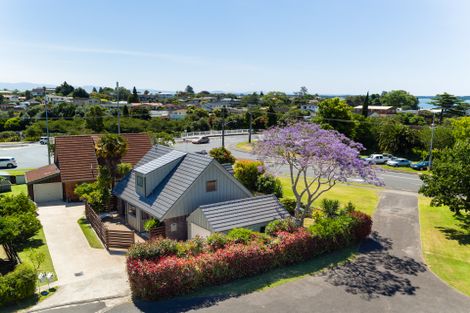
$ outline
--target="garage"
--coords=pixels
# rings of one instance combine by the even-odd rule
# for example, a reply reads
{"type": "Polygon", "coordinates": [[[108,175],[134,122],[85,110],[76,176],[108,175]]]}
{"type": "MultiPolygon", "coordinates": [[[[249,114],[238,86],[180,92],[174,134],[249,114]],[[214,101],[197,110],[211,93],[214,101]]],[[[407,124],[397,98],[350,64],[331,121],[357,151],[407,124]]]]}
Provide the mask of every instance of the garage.
{"type": "Polygon", "coordinates": [[[25,173],[25,177],[28,189],[28,194],[32,200],[38,203],[43,202],[47,202],[54,201],[63,200],[63,188],[60,175],[60,171],[55,164],[52,164],[47,166],[36,169],[25,173]]]}
{"type": "Polygon", "coordinates": [[[62,200],[63,197],[62,184],[61,182],[55,182],[53,183],[52,183],[33,184],[33,190],[34,198],[33,200],[38,203],[43,202],[48,202],[53,201],[62,200]]]}

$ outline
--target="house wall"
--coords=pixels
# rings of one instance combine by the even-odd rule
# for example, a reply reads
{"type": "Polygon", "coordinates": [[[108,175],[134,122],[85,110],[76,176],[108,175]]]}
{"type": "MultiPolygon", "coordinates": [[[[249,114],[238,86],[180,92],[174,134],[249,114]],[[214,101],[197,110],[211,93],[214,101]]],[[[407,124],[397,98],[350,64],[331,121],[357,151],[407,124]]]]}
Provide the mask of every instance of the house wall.
{"type": "Polygon", "coordinates": [[[192,239],[196,237],[197,236],[204,238],[208,237],[211,233],[211,231],[196,224],[188,222],[188,239],[192,239]]]}
{"type": "Polygon", "coordinates": [[[175,204],[172,209],[165,214],[163,218],[166,219],[181,216],[187,216],[200,206],[205,204],[209,204],[226,201],[251,197],[251,193],[235,180],[217,161],[213,161],[202,173],[175,204]],[[206,182],[212,180],[217,180],[217,191],[206,192],[206,182]]]}
{"type": "Polygon", "coordinates": [[[178,216],[180,217],[169,218],[164,220],[165,226],[165,232],[166,238],[178,240],[186,240],[188,237],[187,223],[186,220],[187,216],[178,216]]]}

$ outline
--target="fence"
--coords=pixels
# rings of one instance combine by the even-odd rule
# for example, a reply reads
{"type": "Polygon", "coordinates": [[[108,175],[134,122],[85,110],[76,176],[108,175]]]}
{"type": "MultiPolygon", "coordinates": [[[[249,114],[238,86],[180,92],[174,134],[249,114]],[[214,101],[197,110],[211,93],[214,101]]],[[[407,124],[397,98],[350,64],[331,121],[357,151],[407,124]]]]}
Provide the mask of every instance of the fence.
{"type": "Polygon", "coordinates": [[[112,248],[128,248],[135,243],[135,235],[133,231],[117,230],[111,230],[107,228],[93,209],[92,209],[87,202],[85,206],[85,215],[88,220],[98,236],[103,243],[107,249],[112,248]]]}
{"type": "Polygon", "coordinates": [[[160,227],[153,228],[150,232],[150,239],[155,239],[153,238],[161,237],[165,238],[166,236],[165,230],[165,226],[158,226],[160,227]]]}
{"type": "MultiPolygon", "coordinates": [[[[181,133],[181,138],[187,138],[201,136],[219,136],[223,135],[221,130],[209,130],[209,131],[189,132],[181,133]]],[[[240,135],[247,134],[249,133],[249,129],[236,129],[234,130],[225,130],[225,134],[226,136],[231,135],[240,135]]]]}

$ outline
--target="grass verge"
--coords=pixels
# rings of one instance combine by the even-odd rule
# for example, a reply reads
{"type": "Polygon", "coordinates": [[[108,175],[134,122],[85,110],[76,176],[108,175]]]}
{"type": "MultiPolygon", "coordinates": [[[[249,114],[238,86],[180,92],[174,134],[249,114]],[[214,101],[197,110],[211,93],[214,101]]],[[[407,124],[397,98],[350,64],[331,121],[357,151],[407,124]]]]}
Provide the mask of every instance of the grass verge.
{"type": "Polygon", "coordinates": [[[242,151],[247,152],[252,152],[253,150],[253,143],[243,142],[236,144],[236,148],[242,151]]]}
{"type": "Polygon", "coordinates": [[[85,217],[81,217],[77,222],[79,225],[91,248],[102,249],[103,249],[103,246],[101,242],[90,224],[86,219],[85,217]]]}
{"type": "Polygon", "coordinates": [[[30,257],[30,251],[42,252],[46,256],[44,261],[39,268],[39,272],[50,272],[54,273],[54,277],[53,281],[57,280],[57,276],[55,272],[53,264],[48,248],[46,240],[42,227],[35,236],[29,239],[27,243],[23,246],[21,250],[18,254],[22,262],[31,264],[30,257]]]}
{"type": "Polygon", "coordinates": [[[466,295],[470,296],[470,279],[465,279],[470,277],[470,215],[468,214],[462,218],[458,218],[446,207],[430,207],[430,199],[423,196],[419,196],[419,207],[420,225],[423,254],[425,261],[433,272],[443,280],[466,295]]]}
{"type": "Polygon", "coordinates": [[[10,175],[15,176],[22,175],[26,174],[24,173],[31,170],[34,168],[23,168],[21,169],[10,169],[0,170],[1,172],[5,172],[9,174],[10,175]]]}
{"type": "MultiPolygon", "coordinates": [[[[321,195],[314,203],[315,207],[319,205],[322,199],[326,198],[335,200],[339,200],[341,204],[345,204],[349,201],[356,205],[356,209],[372,216],[376,208],[379,201],[379,193],[381,189],[377,187],[353,184],[347,184],[339,183],[330,190],[321,195]]],[[[290,178],[285,177],[280,177],[283,188],[283,196],[285,197],[294,198],[293,192],[291,188],[290,178]]]]}
{"type": "Polygon", "coordinates": [[[400,172],[414,174],[427,174],[431,173],[427,170],[421,170],[423,171],[416,170],[410,167],[395,167],[387,165],[379,165],[378,168],[389,171],[400,172]]]}

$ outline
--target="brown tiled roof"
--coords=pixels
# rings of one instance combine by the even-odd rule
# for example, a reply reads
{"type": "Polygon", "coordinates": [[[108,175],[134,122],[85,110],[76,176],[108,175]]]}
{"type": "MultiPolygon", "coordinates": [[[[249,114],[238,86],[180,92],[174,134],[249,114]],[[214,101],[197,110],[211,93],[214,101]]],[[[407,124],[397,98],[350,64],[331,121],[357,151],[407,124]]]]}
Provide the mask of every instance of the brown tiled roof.
{"type": "MultiPolygon", "coordinates": [[[[98,164],[95,152],[95,145],[98,141],[101,135],[81,135],[79,136],[68,136],[56,137],[55,144],[55,156],[56,162],[61,172],[61,177],[63,182],[74,181],[86,181],[95,180],[97,173],[97,168],[98,164]]],[[[128,140],[128,150],[125,156],[123,157],[122,162],[130,163],[134,166],[152,147],[148,134],[144,133],[130,133],[121,135],[128,140]]]]}
{"type": "Polygon", "coordinates": [[[44,166],[27,172],[25,174],[26,181],[27,183],[31,183],[51,177],[55,176],[60,174],[60,171],[55,164],[51,164],[51,165],[44,166]]]}
{"type": "Polygon", "coordinates": [[[95,179],[97,174],[97,167],[98,165],[93,140],[90,135],[81,135],[79,136],[60,136],[55,138],[55,157],[56,163],[60,169],[62,182],[83,181],[90,181],[95,179]]]}

